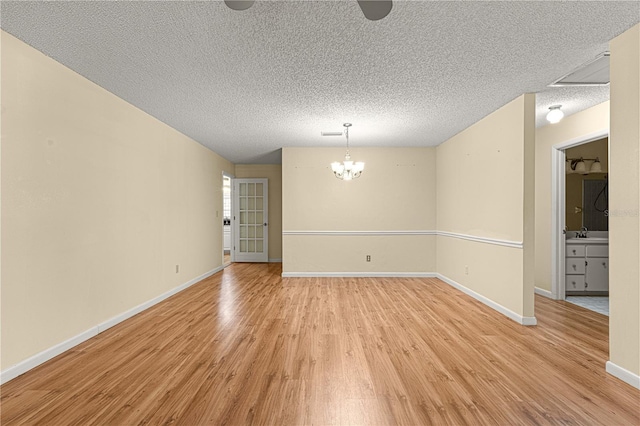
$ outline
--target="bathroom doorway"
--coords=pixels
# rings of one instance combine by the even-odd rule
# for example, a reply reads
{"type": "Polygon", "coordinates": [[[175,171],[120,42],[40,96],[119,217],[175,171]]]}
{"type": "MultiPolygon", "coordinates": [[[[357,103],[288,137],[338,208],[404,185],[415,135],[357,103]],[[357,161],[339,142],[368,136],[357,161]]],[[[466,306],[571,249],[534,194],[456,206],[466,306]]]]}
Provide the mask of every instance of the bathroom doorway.
{"type": "Polygon", "coordinates": [[[552,293],[554,298],[567,301],[608,316],[608,129],[575,140],[568,141],[552,147],[552,293]]]}

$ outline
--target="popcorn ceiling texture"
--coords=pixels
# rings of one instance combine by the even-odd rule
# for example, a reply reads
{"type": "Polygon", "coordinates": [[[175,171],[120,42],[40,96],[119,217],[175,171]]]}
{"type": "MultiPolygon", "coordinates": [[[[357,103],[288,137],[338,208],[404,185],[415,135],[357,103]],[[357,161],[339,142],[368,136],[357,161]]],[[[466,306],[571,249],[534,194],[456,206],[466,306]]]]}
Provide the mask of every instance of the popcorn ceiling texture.
{"type": "Polygon", "coordinates": [[[608,49],[608,41],[640,21],[639,1],[532,2],[396,1],[389,16],[375,23],[364,18],[356,1],[259,1],[247,11],[232,11],[219,1],[174,1],[2,2],[1,28],[235,163],[279,163],[281,146],[343,146],[344,138],[321,138],[320,131],[341,131],[343,122],[353,122],[349,142],[354,146],[430,146],[441,143],[524,92],[540,92],[537,104],[537,125],[545,125],[544,116],[550,105],[561,104],[568,115],[609,99],[608,87],[550,89],[545,86],[608,49]]]}

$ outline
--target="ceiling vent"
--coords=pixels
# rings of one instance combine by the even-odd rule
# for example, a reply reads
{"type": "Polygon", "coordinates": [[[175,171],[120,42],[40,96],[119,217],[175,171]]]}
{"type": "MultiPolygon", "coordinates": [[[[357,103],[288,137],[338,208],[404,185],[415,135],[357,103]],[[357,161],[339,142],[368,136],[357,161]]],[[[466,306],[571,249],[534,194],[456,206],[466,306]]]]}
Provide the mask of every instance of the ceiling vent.
{"type": "Polygon", "coordinates": [[[549,87],[585,86],[601,86],[608,85],[610,81],[609,72],[609,62],[610,56],[609,52],[605,52],[597,57],[597,58],[583,65],[579,68],[549,85],[549,87]]]}

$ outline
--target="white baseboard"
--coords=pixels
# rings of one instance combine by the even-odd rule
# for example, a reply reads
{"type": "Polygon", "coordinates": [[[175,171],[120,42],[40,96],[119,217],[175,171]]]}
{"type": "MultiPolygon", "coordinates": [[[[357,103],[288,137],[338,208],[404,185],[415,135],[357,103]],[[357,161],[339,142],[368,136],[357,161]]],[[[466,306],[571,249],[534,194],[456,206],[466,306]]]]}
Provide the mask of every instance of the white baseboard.
{"type": "Polygon", "coordinates": [[[98,325],[73,337],[28,358],[0,372],[0,384],[3,384],[15,378],[45,362],[83,342],[90,339],[98,334],[98,325]]]}
{"type": "Polygon", "coordinates": [[[409,277],[438,278],[445,282],[488,306],[520,324],[528,326],[536,325],[537,321],[535,317],[524,317],[487,298],[452,280],[440,274],[431,272],[282,272],[282,278],[309,277],[409,277]]]}
{"type": "Polygon", "coordinates": [[[222,270],[224,266],[220,266],[164,293],[105,321],[73,337],[55,345],[6,369],[0,373],[0,384],[3,384],[47,361],[89,339],[127,319],[143,311],[177,293],[206,278],[222,270]]]}
{"type": "Polygon", "coordinates": [[[435,278],[437,274],[432,272],[282,272],[282,278],[309,277],[396,277],[398,278],[409,277],[435,278]]]}
{"type": "Polygon", "coordinates": [[[282,259],[280,258],[269,258],[268,261],[270,263],[282,263],[282,259]]]}
{"type": "Polygon", "coordinates": [[[441,274],[437,274],[437,277],[446,283],[463,292],[504,315],[522,325],[529,326],[537,325],[537,321],[535,317],[524,317],[495,302],[488,298],[472,290],[441,274]]]}
{"type": "Polygon", "coordinates": [[[537,287],[536,286],[534,290],[536,294],[552,299],[556,299],[551,291],[550,291],[537,287]]]}
{"type": "Polygon", "coordinates": [[[634,387],[640,390],[640,376],[633,373],[617,365],[610,361],[606,361],[606,372],[634,387]]]}

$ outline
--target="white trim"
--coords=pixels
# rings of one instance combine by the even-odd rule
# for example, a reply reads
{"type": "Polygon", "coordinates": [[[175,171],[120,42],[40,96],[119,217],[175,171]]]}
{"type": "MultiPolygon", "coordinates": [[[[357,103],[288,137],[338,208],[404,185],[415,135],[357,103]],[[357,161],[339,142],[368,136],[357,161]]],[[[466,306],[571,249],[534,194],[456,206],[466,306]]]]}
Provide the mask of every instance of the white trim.
{"type": "Polygon", "coordinates": [[[437,278],[499,312],[518,323],[527,326],[532,326],[537,324],[536,317],[524,317],[460,284],[438,273],[428,272],[334,272],[282,272],[282,278],[309,277],[403,277],[437,278]]]}
{"type": "Polygon", "coordinates": [[[45,362],[110,328],[122,322],[200,281],[222,270],[224,266],[220,266],[164,293],[107,320],[81,333],[53,346],[18,363],[0,372],[0,384],[3,384],[11,380],[45,362]]]}
{"type": "MultiPolygon", "coordinates": [[[[230,179],[230,197],[231,209],[230,214],[231,218],[234,218],[236,206],[234,206],[234,183],[235,175],[228,172],[222,171],[223,181],[225,176],[230,179]]],[[[235,234],[234,232],[233,219],[229,225],[230,233],[230,239],[231,245],[230,250],[230,260],[227,266],[235,261],[234,238],[235,234]]],[[[222,260],[224,268],[224,242],[223,243],[223,258],[222,260]]],[[[222,225],[223,241],[224,241],[224,224],[222,225]]],[[[223,218],[224,216],[224,199],[223,201],[223,218]]]]}
{"type": "Polygon", "coordinates": [[[311,277],[392,277],[399,278],[412,277],[433,278],[437,277],[437,274],[432,272],[282,272],[282,278],[311,277]]]}
{"type": "Polygon", "coordinates": [[[301,235],[324,236],[387,236],[410,235],[431,235],[442,236],[490,244],[522,249],[524,244],[518,241],[514,241],[483,237],[444,231],[428,230],[402,230],[362,231],[330,231],[308,230],[296,230],[294,231],[283,231],[282,235],[301,235]]]}
{"type": "Polygon", "coordinates": [[[609,128],[604,128],[551,146],[551,292],[553,298],[563,300],[565,297],[565,282],[564,278],[565,272],[565,242],[563,236],[563,226],[565,222],[565,154],[564,150],[607,137],[609,134],[609,128]]]}
{"type": "Polygon", "coordinates": [[[62,353],[95,336],[99,333],[98,326],[96,326],[73,337],[51,347],[6,369],[0,373],[0,384],[4,384],[9,381],[47,361],[62,353]]]}
{"type": "Polygon", "coordinates": [[[623,368],[617,365],[610,361],[606,361],[606,372],[634,387],[640,390],[640,376],[635,374],[630,371],[623,368]]]}
{"type": "Polygon", "coordinates": [[[299,231],[283,231],[282,235],[313,235],[336,236],[384,236],[393,235],[391,236],[400,235],[436,235],[438,231],[430,230],[392,230],[370,231],[329,231],[307,230],[303,230],[299,231]]]}
{"type": "Polygon", "coordinates": [[[564,227],[566,214],[565,189],[565,153],[563,150],[552,148],[551,153],[551,167],[552,173],[551,180],[552,184],[551,193],[551,212],[552,216],[551,225],[551,292],[554,299],[564,300],[565,292],[565,248],[564,227]]]}
{"type": "Polygon", "coordinates": [[[548,290],[537,287],[535,287],[534,290],[535,294],[537,294],[548,298],[555,299],[555,298],[552,292],[548,290]]]}
{"type": "Polygon", "coordinates": [[[271,263],[282,263],[282,258],[272,258],[268,259],[268,262],[271,263]]]}
{"type": "Polygon", "coordinates": [[[98,325],[98,333],[100,333],[135,315],[176,294],[182,291],[196,283],[222,270],[225,266],[220,266],[187,282],[168,291],[160,295],[122,313],[98,325]]]}
{"type": "Polygon", "coordinates": [[[523,242],[519,241],[514,241],[497,239],[485,237],[481,237],[464,234],[442,231],[437,231],[437,236],[443,236],[455,238],[477,242],[509,247],[514,248],[523,249],[523,242]]]}
{"type": "Polygon", "coordinates": [[[535,317],[524,317],[495,302],[488,298],[472,290],[441,274],[437,274],[437,278],[438,278],[457,289],[481,302],[518,323],[527,326],[532,326],[537,324],[537,321],[535,317]]]}
{"type": "Polygon", "coordinates": [[[233,188],[232,218],[233,236],[232,262],[268,262],[269,240],[269,178],[236,178],[232,180],[233,188]],[[264,224],[263,233],[261,238],[263,243],[263,252],[244,252],[240,251],[240,218],[241,214],[240,203],[240,185],[245,183],[250,184],[263,184],[262,203],[262,220],[264,224]]]}
{"type": "Polygon", "coordinates": [[[598,140],[609,136],[609,128],[603,128],[593,132],[573,138],[569,140],[553,145],[553,149],[564,150],[598,140]]]}

